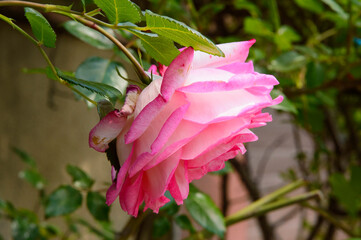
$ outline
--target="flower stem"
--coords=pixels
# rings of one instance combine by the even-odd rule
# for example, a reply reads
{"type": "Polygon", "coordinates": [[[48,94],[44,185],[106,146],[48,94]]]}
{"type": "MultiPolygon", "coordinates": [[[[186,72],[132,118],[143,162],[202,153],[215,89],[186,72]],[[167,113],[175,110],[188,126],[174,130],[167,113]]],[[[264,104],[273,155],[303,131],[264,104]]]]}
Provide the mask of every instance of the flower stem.
{"type": "Polygon", "coordinates": [[[282,199],[265,205],[261,206],[256,209],[252,211],[245,212],[242,214],[235,214],[230,216],[225,219],[226,225],[227,226],[231,225],[237,222],[245,220],[250,218],[259,216],[272,211],[294,204],[308,200],[316,197],[321,198],[322,198],[322,193],[318,190],[314,190],[316,191],[309,192],[295,197],[282,199]]]}
{"type": "Polygon", "coordinates": [[[246,214],[248,214],[257,210],[262,206],[278,198],[283,196],[288,193],[304,185],[306,183],[302,180],[297,180],[299,181],[294,182],[279,189],[275,191],[264,197],[263,197],[244,208],[232,215],[227,218],[228,225],[230,225],[236,222],[238,222],[238,218],[242,217],[246,214]]]}

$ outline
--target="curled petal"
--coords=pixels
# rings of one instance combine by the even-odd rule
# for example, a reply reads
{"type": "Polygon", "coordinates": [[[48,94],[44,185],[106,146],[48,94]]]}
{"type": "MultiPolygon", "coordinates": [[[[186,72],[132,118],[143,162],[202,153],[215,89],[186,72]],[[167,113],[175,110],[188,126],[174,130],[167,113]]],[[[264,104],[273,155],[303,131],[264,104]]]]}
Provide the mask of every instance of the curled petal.
{"type": "Polygon", "coordinates": [[[89,146],[100,152],[104,152],[108,149],[108,145],[112,140],[116,138],[123,128],[126,122],[127,118],[123,113],[118,110],[114,110],[106,115],[90,132],[89,137],[89,146]]]}

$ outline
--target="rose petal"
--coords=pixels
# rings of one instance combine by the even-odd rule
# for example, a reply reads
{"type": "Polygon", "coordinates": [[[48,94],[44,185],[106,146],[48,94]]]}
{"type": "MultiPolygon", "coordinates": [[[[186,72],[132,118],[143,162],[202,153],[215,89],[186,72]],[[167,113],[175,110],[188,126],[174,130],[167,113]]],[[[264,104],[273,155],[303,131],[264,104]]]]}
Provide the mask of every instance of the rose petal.
{"type": "Polygon", "coordinates": [[[219,57],[207,54],[207,53],[196,51],[194,55],[193,66],[194,69],[206,67],[219,67],[237,62],[245,62],[249,52],[249,48],[255,43],[254,39],[248,41],[228,43],[216,45],[225,53],[225,57],[219,57]]]}
{"type": "Polygon", "coordinates": [[[186,199],[188,195],[189,191],[188,171],[187,170],[186,164],[184,161],[180,161],[176,170],[169,184],[168,189],[170,193],[178,205],[182,204],[184,199],[186,199]]]}
{"type": "Polygon", "coordinates": [[[176,89],[183,85],[184,82],[188,75],[193,58],[194,51],[193,48],[189,47],[183,51],[174,59],[165,72],[164,75],[161,87],[161,94],[167,102],[170,99],[176,89]]]}
{"type": "Polygon", "coordinates": [[[100,152],[104,152],[109,147],[108,145],[112,140],[116,138],[123,128],[126,123],[127,117],[118,110],[114,110],[106,115],[90,132],[89,137],[89,146],[100,152]]]}

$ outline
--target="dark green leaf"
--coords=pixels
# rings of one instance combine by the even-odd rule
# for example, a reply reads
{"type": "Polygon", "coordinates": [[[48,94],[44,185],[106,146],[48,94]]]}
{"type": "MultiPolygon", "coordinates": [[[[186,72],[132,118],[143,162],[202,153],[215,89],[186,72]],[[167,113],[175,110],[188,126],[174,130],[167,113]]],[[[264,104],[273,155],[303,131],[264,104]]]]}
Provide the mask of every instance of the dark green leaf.
{"type": "Polygon", "coordinates": [[[195,30],[189,27],[183,23],[168,17],[163,16],[150,12],[152,11],[146,10],[146,19],[147,29],[160,35],[168,38],[186,47],[190,46],[194,48],[195,50],[199,50],[207,53],[219,56],[224,56],[224,53],[212,42],[207,38],[195,30]]]}
{"type": "Polygon", "coordinates": [[[51,26],[44,16],[37,11],[31,8],[26,7],[25,10],[25,15],[31,25],[32,31],[34,35],[40,43],[44,44],[47,47],[55,47],[56,35],[51,26]]]}
{"type": "Polygon", "coordinates": [[[324,82],[325,78],[325,70],[322,64],[318,62],[313,61],[307,64],[307,69],[305,77],[306,79],[306,83],[307,87],[312,88],[319,86],[324,82]]]}
{"type": "MultiPolygon", "coordinates": [[[[120,77],[117,72],[116,67],[122,76],[126,78],[127,74],[123,67],[119,63],[98,57],[90,57],[83,62],[77,69],[75,73],[75,78],[85,80],[87,84],[84,86],[95,86],[100,87],[99,91],[92,91],[92,88],[88,88],[84,89],[79,88],[77,89],[90,98],[97,102],[104,98],[100,96],[105,96],[114,104],[117,99],[119,99],[122,94],[125,94],[127,82],[120,77]]],[[[89,106],[91,105],[89,102],[89,106]]]]}
{"type": "Polygon", "coordinates": [[[223,237],[226,229],[225,226],[224,217],[221,212],[210,197],[204,193],[200,192],[192,185],[190,185],[190,190],[188,198],[185,201],[185,205],[188,211],[195,221],[207,230],[218,235],[218,236],[223,237]]]}
{"type": "Polygon", "coordinates": [[[78,219],[77,223],[78,223],[88,228],[88,230],[94,234],[95,235],[104,240],[115,240],[114,233],[107,231],[109,230],[103,229],[105,230],[100,230],[92,225],[90,223],[83,219],[78,219]]]}
{"type": "Polygon", "coordinates": [[[357,166],[352,166],[351,169],[351,173],[350,184],[354,191],[361,197],[361,167],[357,166]]]}
{"type": "Polygon", "coordinates": [[[246,17],[244,23],[244,28],[245,32],[254,35],[263,36],[268,37],[273,36],[272,28],[270,24],[260,19],[250,17],[246,17]]]}
{"type": "Polygon", "coordinates": [[[4,200],[0,199],[0,213],[4,213],[10,217],[12,217],[13,218],[16,214],[16,210],[12,203],[4,200]]]}
{"type": "Polygon", "coordinates": [[[143,46],[147,53],[157,61],[167,66],[171,63],[174,58],[177,57],[180,52],[174,45],[173,41],[165,37],[150,33],[145,33],[140,31],[134,30],[129,30],[131,29],[127,30],[129,31],[135,35],[140,39],[143,46]]]}
{"type": "Polygon", "coordinates": [[[194,233],[195,231],[195,230],[191,222],[187,216],[185,215],[179,215],[175,217],[175,221],[178,225],[178,226],[184,230],[188,230],[189,232],[194,233]]]}
{"type": "Polygon", "coordinates": [[[356,217],[357,213],[360,209],[361,200],[360,202],[361,197],[359,193],[355,192],[351,185],[345,178],[342,174],[336,173],[330,177],[330,181],[332,188],[332,192],[335,197],[339,200],[341,204],[347,211],[351,216],[356,217]]]}
{"type": "Polygon", "coordinates": [[[39,190],[43,189],[46,183],[46,182],[43,176],[39,173],[37,169],[29,169],[22,171],[19,173],[19,177],[25,180],[29,183],[34,187],[39,190]]]}
{"type": "MultiPolygon", "coordinates": [[[[66,30],[74,36],[87,43],[99,49],[113,49],[114,45],[112,41],[109,40],[109,39],[99,32],[80,23],[71,20],[64,23],[63,25],[66,30]]],[[[111,29],[107,31],[112,31],[111,29]]]]}
{"type": "MultiPolygon", "coordinates": [[[[118,98],[119,100],[121,96],[121,92],[117,89],[113,87],[103,83],[88,81],[81,79],[65,74],[62,72],[58,70],[57,74],[58,73],[59,77],[73,85],[78,86],[85,89],[86,90],[82,90],[95,98],[99,97],[96,94],[106,97],[112,102],[115,103],[118,98]]],[[[91,106],[90,102],[88,106],[91,106]]]]}
{"type": "Polygon", "coordinates": [[[282,72],[287,72],[292,71],[298,69],[302,67],[306,64],[306,58],[298,53],[294,51],[290,51],[285,53],[284,53],[279,56],[275,59],[271,61],[271,63],[269,67],[271,70],[282,72]]]}
{"type": "Polygon", "coordinates": [[[18,214],[13,221],[11,226],[12,232],[12,237],[16,240],[27,240],[32,239],[41,240],[45,240],[45,238],[41,236],[39,229],[38,224],[37,216],[34,213],[27,210],[23,210],[19,212],[18,213],[18,214]]]}
{"type": "Polygon", "coordinates": [[[295,0],[295,3],[300,7],[316,13],[322,13],[323,11],[323,7],[322,3],[318,0],[295,0]]]}
{"type": "Polygon", "coordinates": [[[72,176],[72,180],[75,187],[82,189],[90,189],[92,186],[94,182],[94,180],[89,177],[83,170],[76,166],[71,165],[67,165],[66,168],[67,173],[72,176]]]}
{"type": "Polygon", "coordinates": [[[86,6],[93,3],[95,2],[92,0],[81,0],[84,10],[86,6]]]}
{"type": "Polygon", "coordinates": [[[12,148],[12,149],[14,152],[15,153],[20,157],[22,161],[28,165],[33,168],[37,168],[35,167],[37,166],[35,160],[24,151],[20,150],[19,148],[13,147],[12,148]]]}
{"type": "Polygon", "coordinates": [[[45,209],[45,216],[48,217],[52,217],[69,214],[70,213],[74,211],[81,206],[82,200],[82,196],[80,192],[70,186],[66,185],[67,186],[61,186],[51,193],[48,198],[46,202],[45,209]]]}
{"type": "Polygon", "coordinates": [[[277,89],[273,89],[270,94],[272,98],[275,98],[281,95],[282,97],[283,95],[283,101],[279,104],[271,106],[271,108],[287,112],[290,112],[296,114],[298,113],[297,109],[293,103],[279,90],[277,89]]]}
{"type": "Polygon", "coordinates": [[[129,0],[94,0],[94,1],[98,7],[99,7],[104,11],[110,22],[117,24],[123,22],[129,22],[136,23],[141,21],[141,11],[139,7],[134,3],[129,0]]]}
{"type": "Polygon", "coordinates": [[[96,220],[101,221],[109,221],[109,215],[110,207],[105,203],[106,201],[105,197],[100,194],[101,193],[96,192],[93,192],[89,191],[87,195],[87,207],[89,211],[96,220]]]}
{"type": "Polygon", "coordinates": [[[152,231],[152,235],[154,238],[158,238],[163,236],[171,229],[171,225],[169,220],[165,217],[159,217],[154,220],[152,231]]]}

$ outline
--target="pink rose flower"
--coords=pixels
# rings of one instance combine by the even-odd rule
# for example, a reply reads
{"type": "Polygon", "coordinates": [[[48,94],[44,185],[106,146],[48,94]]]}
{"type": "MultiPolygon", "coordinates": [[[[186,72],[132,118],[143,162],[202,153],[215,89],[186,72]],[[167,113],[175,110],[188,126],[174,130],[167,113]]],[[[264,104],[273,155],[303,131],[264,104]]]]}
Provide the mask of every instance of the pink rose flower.
{"type": "Polygon", "coordinates": [[[245,62],[250,48],[256,40],[217,45],[225,54],[224,58],[214,56],[188,48],[184,49],[168,68],[163,66],[160,70],[162,76],[157,76],[157,70],[154,65],[151,69],[155,78],[139,95],[139,89],[133,86],[129,89],[123,108],[110,113],[99,122],[90,133],[89,140],[90,146],[99,151],[105,151],[110,141],[117,138],[116,148],[121,167],[118,173],[113,173],[113,183],[107,193],[107,205],[111,204],[118,196],[122,209],[132,215],[137,216],[140,205],[145,201],[145,209],[149,208],[156,212],[170,200],[163,195],[168,190],[178,204],[182,204],[188,195],[190,182],[200,178],[208,172],[223,169],[225,161],[245,152],[244,142],[257,141],[257,136],[249,129],[262,126],[273,119],[268,113],[262,113],[261,109],[282,102],[282,96],[272,100],[269,93],[278,82],[274,76],[254,72],[253,62],[245,62]]]}

